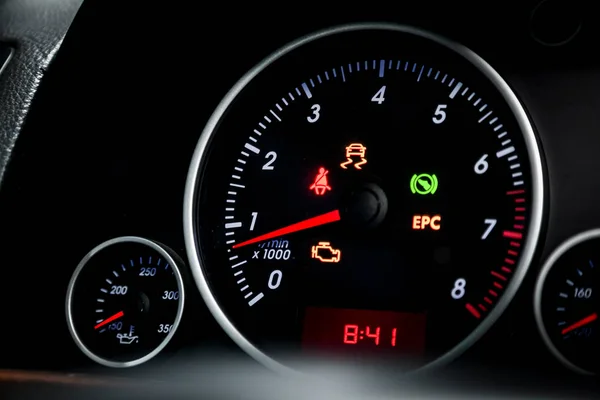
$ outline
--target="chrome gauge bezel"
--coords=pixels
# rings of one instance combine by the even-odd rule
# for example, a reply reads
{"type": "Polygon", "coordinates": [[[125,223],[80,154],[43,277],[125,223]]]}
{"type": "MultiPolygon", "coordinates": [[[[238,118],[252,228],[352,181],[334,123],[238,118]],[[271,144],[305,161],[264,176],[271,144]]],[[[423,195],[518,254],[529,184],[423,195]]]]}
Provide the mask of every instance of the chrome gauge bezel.
{"type": "Polygon", "coordinates": [[[190,165],[185,189],[183,221],[186,249],[194,279],[203,298],[217,322],[236,344],[252,357],[267,367],[280,372],[293,374],[299,372],[266,355],[252,343],[239,331],[221,308],[212,293],[199,254],[200,250],[196,238],[195,217],[196,197],[199,190],[198,184],[207,153],[208,146],[219,122],[230,105],[245,87],[268,66],[287,54],[308,43],[331,35],[364,30],[386,30],[405,33],[427,39],[445,47],[458,54],[475,67],[491,82],[509,106],[523,134],[531,169],[532,199],[531,222],[520,260],[514,272],[514,276],[501,299],[487,317],[463,341],[439,358],[414,372],[420,372],[444,365],[458,357],[482,336],[494,323],[510,303],[526,274],[534,255],[541,229],[543,217],[544,195],[542,159],[533,127],[523,107],[507,83],[486,61],[464,46],[436,34],[409,26],[385,23],[359,23],[335,27],[317,32],[299,39],[278,50],[257,65],[239,80],[222,100],[208,121],[200,137],[190,165]]]}
{"type": "Polygon", "coordinates": [[[185,301],[185,290],[182,276],[177,263],[165,248],[161,245],[151,240],[145,238],[134,236],[124,236],[112,239],[102,243],[94,248],[84,256],[76,268],[69,282],[66,299],[66,313],[68,329],[77,347],[89,358],[97,363],[107,367],[116,368],[127,368],[136,366],[145,363],[160,353],[167,345],[171,340],[175,334],[182,318],[185,301]],[[72,299],[74,291],[79,275],[86,265],[96,254],[110,246],[124,243],[134,243],[146,246],[160,254],[170,265],[174,273],[180,295],[176,317],[171,330],[166,336],[159,346],[144,356],[131,361],[115,361],[104,358],[92,352],[83,342],[79,336],[75,328],[72,312],[72,299]]]}

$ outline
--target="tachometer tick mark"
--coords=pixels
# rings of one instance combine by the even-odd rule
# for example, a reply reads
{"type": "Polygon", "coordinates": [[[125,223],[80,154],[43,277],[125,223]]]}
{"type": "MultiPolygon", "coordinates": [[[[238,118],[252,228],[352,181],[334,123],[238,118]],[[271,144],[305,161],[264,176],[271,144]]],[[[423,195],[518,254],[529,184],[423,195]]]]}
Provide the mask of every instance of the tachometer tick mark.
{"type": "Polygon", "coordinates": [[[504,141],[500,144],[503,146],[505,146],[509,144],[510,142],[511,144],[511,139],[508,139],[504,141]]]}
{"type": "Polygon", "coordinates": [[[276,107],[279,111],[283,111],[283,109],[277,102],[275,105],[276,107]]]}
{"type": "Polygon", "coordinates": [[[107,279],[104,280],[110,285],[112,285],[112,281],[111,280],[107,278],[107,279]]]}
{"type": "Polygon", "coordinates": [[[434,80],[437,80],[440,74],[440,71],[437,71],[436,76],[435,74],[434,80]]]}
{"type": "Polygon", "coordinates": [[[499,139],[500,139],[507,135],[507,132],[505,131],[501,133],[497,136],[498,138],[499,139]]]}
{"type": "Polygon", "coordinates": [[[104,293],[108,293],[108,290],[103,288],[101,288],[100,291],[104,293]]]}
{"type": "Polygon", "coordinates": [[[312,94],[308,87],[306,83],[302,83],[301,86],[303,89],[308,99],[312,98],[312,94]]]}
{"type": "Polygon", "coordinates": [[[479,112],[483,112],[487,107],[487,104],[484,104],[481,108],[480,106],[479,112]]]}
{"type": "Polygon", "coordinates": [[[243,185],[232,183],[228,184],[233,187],[242,188],[242,189],[246,187],[243,185]]]}
{"type": "Polygon", "coordinates": [[[126,271],[126,269],[124,265],[122,264],[121,266],[123,271],[126,271]]]}
{"type": "Polygon", "coordinates": [[[237,284],[240,284],[244,282],[245,280],[246,282],[246,278],[243,278],[239,280],[238,279],[237,284]]]}
{"type": "Polygon", "coordinates": [[[253,145],[249,143],[247,143],[243,146],[247,149],[252,152],[256,154],[258,154],[260,153],[260,149],[253,145]]]}
{"type": "Polygon", "coordinates": [[[328,72],[326,70],[325,73],[326,80],[329,80],[330,79],[329,76],[328,72]]]}
{"type": "Polygon", "coordinates": [[[409,63],[407,60],[405,63],[404,71],[408,71],[409,63]]]}
{"type": "Polygon", "coordinates": [[[577,272],[579,276],[582,276],[583,274],[583,272],[579,269],[577,269],[577,272]]]}
{"type": "Polygon", "coordinates": [[[563,298],[568,298],[568,295],[565,293],[561,293],[563,292],[559,293],[559,296],[563,298]]]}
{"type": "MultiPolygon", "coordinates": [[[[263,129],[266,129],[266,125],[265,125],[261,122],[257,124],[263,129]]],[[[293,98],[292,99],[293,101],[293,98]]]]}
{"type": "Polygon", "coordinates": [[[574,284],[571,280],[567,279],[566,282],[569,286],[573,286],[574,284]]]}
{"type": "Polygon", "coordinates": [[[427,73],[427,75],[428,79],[431,75],[432,71],[433,71],[431,67],[430,67],[427,73]]]}
{"type": "Polygon", "coordinates": [[[449,96],[452,99],[454,99],[456,95],[459,91],[461,88],[463,84],[460,82],[458,82],[452,91],[449,96]]]}
{"type": "Polygon", "coordinates": [[[380,60],[379,77],[382,78],[384,77],[385,69],[385,62],[382,58],[382,60],[380,60]]]}
{"type": "Polygon", "coordinates": [[[246,290],[249,289],[249,285],[246,285],[239,290],[242,292],[246,290]]]}
{"type": "Polygon", "coordinates": [[[242,261],[230,267],[233,269],[238,267],[247,263],[247,260],[243,260],[245,261],[242,261]]]}
{"type": "Polygon", "coordinates": [[[313,87],[314,89],[315,85],[315,84],[313,80],[311,79],[309,79],[309,81],[311,85],[311,87],[313,87]]]}
{"type": "Polygon", "coordinates": [[[481,102],[481,98],[478,98],[473,105],[476,106],[481,102]]]}
{"type": "Polygon", "coordinates": [[[495,126],[493,130],[496,132],[501,129],[503,128],[503,124],[500,124],[496,126],[496,128],[495,126]]]}
{"type": "Polygon", "coordinates": [[[512,177],[515,178],[522,176],[522,172],[516,172],[512,174],[512,177]]]}
{"type": "Polygon", "coordinates": [[[503,149],[496,153],[496,157],[499,158],[506,156],[515,151],[515,147],[511,146],[504,149],[503,149]]]}
{"type": "Polygon", "coordinates": [[[243,274],[244,271],[242,270],[237,271],[235,274],[234,272],[234,276],[238,276],[242,274],[243,274]]]}
{"type": "Polygon", "coordinates": [[[249,153],[245,152],[246,151],[241,151],[241,155],[243,155],[245,157],[249,157],[249,153]]]}
{"type": "Polygon", "coordinates": [[[348,70],[350,74],[353,72],[352,69],[352,64],[349,63],[348,66],[348,70]]]}
{"type": "Polygon", "coordinates": [[[465,96],[469,89],[470,88],[466,87],[461,94],[461,96],[465,96]]]}
{"type": "Polygon", "coordinates": [[[448,85],[448,87],[452,87],[453,83],[454,85],[455,80],[456,79],[452,78],[448,85]]]}
{"type": "Polygon", "coordinates": [[[475,97],[475,93],[471,93],[469,97],[468,96],[468,101],[471,101],[473,97],[474,98],[475,97]]]}
{"type": "Polygon", "coordinates": [[[424,68],[424,64],[423,67],[422,65],[417,79],[417,82],[419,82],[421,78],[424,68]]]}
{"type": "Polygon", "coordinates": [[[514,183],[513,181],[513,186],[522,186],[524,183],[524,181],[515,181],[514,183]]]}
{"type": "Polygon", "coordinates": [[[273,123],[272,122],[266,115],[262,118],[265,118],[263,119],[269,123],[273,123]]]}
{"type": "Polygon", "coordinates": [[[480,312],[475,309],[471,304],[467,303],[466,302],[465,307],[475,318],[479,319],[481,316],[480,312]]]}
{"type": "Polygon", "coordinates": [[[98,297],[97,302],[103,303],[106,301],[103,299],[99,298],[98,297]]]}
{"type": "Polygon", "coordinates": [[[396,70],[399,70],[401,66],[401,62],[402,61],[398,60],[396,66],[396,70]]]}
{"type": "Polygon", "coordinates": [[[242,178],[238,175],[232,175],[230,176],[234,179],[240,180],[242,178]]]}
{"type": "Polygon", "coordinates": [[[116,277],[119,277],[119,274],[115,271],[113,271],[113,275],[116,277]]]}
{"type": "Polygon", "coordinates": [[[283,98],[281,99],[285,106],[289,106],[289,104],[285,98],[283,98]]]}
{"type": "Polygon", "coordinates": [[[498,121],[498,119],[499,118],[495,117],[489,121],[489,125],[492,125],[498,121]]]}
{"type": "Polygon", "coordinates": [[[299,96],[303,95],[302,94],[298,87],[296,87],[295,90],[298,95],[299,96]]]}
{"type": "Polygon", "coordinates": [[[265,296],[264,295],[262,292],[258,294],[248,302],[249,306],[253,306],[254,305],[265,296]]]}
{"type": "Polygon", "coordinates": [[[244,294],[244,299],[246,299],[252,296],[253,294],[253,292],[248,292],[245,296],[244,294]]]}
{"type": "Polygon", "coordinates": [[[343,82],[347,81],[346,80],[344,68],[343,66],[340,67],[341,71],[342,77],[343,82]]]}
{"type": "Polygon", "coordinates": [[[448,77],[448,76],[449,75],[445,74],[441,81],[441,83],[445,83],[445,82],[448,77]]]}
{"type": "Polygon", "coordinates": [[[97,313],[101,313],[105,310],[101,309],[96,309],[95,312],[97,313]]]}
{"type": "Polygon", "coordinates": [[[478,120],[478,123],[480,123],[484,121],[488,117],[492,114],[492,111],[489,111],[488,113],[483,116],[483,117],[478,120]]]}
{"type": "Polygon", "coordinates": [[[491,271],[491,275],[503,281],[507,281],[507,278],[500,274],[494,271],[491,271]]]}
{"type": "Polygon", "coordinates": [[[239,172],[243,172],[243,169],[239,167],[234,167],[234,171],[235,170],[239,172]]]}

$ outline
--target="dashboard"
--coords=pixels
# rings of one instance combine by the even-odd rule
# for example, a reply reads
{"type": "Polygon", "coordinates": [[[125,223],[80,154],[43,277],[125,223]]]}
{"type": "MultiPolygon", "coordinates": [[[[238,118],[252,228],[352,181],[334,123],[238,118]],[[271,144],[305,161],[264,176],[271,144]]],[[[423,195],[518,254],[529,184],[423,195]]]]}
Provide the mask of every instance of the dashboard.
{"type": "MultiPolygon", "coordinates": [[[[596,265],[600,265],[600,169],[598,125],[600,70],[593,49],[600,30],[587,4],[557,0],[474,3],[382,4],[280,7],[217,4],[209,11],[186,5],[157,7],[135,2],[118,5],[90,0],[83,3],[28,105],[15,146],[1,156],[8,160],[0,188],[3,276],[0,295],[5,325],[0,346],[0,369],[121,378],[151,371],[177,368],[192,357],[202,362],[231,357],[255,370],[285,374],[310,373],[322,362],[381,371],[393,377],[418,376],[474,380],[493,391],[500,375],[505,388],[541,392],[597,393],[598,309],[596,265]]],[[[6,43],[6,70],[0,59],[0,80],[19,55],[19,44],[6,43]]]]}

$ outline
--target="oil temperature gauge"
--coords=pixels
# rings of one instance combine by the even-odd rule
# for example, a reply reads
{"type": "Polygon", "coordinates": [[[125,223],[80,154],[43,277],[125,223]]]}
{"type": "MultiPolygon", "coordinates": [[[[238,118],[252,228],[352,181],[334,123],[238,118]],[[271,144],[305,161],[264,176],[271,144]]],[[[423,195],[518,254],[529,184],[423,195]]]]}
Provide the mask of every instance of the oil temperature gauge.
{"type": "Polygon", "coordinates": [[[585,374],[596,374],[600,369],[600,360],[597,355],[600,345],[600,328],[598,324],[599,300],[599,276],[597,270],[600,266],[600,229],[580,233],[566,241],[553,252],[545,264],[539,276],[535,292],[535,311],[537,323],[544,341],[551,351],[561,362],[574,371],[585,374]]]}
{"type": "Polygon", "coordinates": [[[92,360],[109,367],[129,367],[141,364],[157,355],[172,338],[179,324],[184,306],[184,289],[181,275],[175,261],[165,248],[155,242],[139,237],[120,237],[105,242],[90,251],[78,265],[69,284],[66,303],[67,321],[70,332],[78,347],[92,360]]]}

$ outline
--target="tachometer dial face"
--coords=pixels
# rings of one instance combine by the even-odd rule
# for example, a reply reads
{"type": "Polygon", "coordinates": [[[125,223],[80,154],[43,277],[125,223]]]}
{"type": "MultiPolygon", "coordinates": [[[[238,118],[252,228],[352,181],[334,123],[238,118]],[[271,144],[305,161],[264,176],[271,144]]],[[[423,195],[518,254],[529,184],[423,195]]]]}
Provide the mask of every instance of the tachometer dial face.
{"type": "Polygon", "coordinates": [[[112,367],[128,367],[140,364],[152,358],[162,350],[173,336],[181,318],[184,302],[184,292],[181,276],[175,261],[162,246],[152,241],[136,237],[121,237],[101,244],[86,255],[77,268],[70,283],[67,298],[67,318],[70,331],[77,345],[91,359],[101,364],[112,367]]]}
{"type": "Polygon", "coordinates": [[[579,234],[568,240],[556,249],[550,256],[543,267],[538,280],[535,293],[535,310],[537,322],[544,341],[557,359],[572,370],[585,374],[596,374],[600,369],[598,354],[600,347],[598,314],[600,310],[600,304],[598,294],[600,279],[597,270],[600,265],[600,230],[593,230],[579,234]]]}
{"type": "Polygon", "coordinates": [[[506,83],[483,60],[465,48],[434,35],[406,27],[387,25],[352,25],[314,34],[280,50],[245,76],[223,100],[201,136],[188,177],[184,223],[189,256],[197,284],[214,315],[232,338],[253,356],[267,364],[281,366],[286,355],[311,354],[345,356],[362,359],[395,358],[414,361],[413,367],[438,364],[457,356],[490,326],[512,298],[532,258],[542,219],[542,166],[534,133],[525,113],[506,83]]]}

